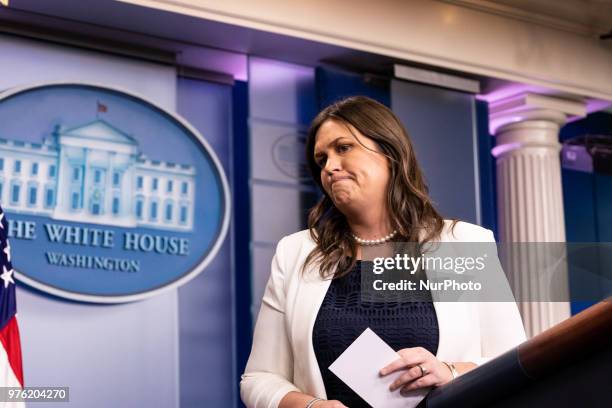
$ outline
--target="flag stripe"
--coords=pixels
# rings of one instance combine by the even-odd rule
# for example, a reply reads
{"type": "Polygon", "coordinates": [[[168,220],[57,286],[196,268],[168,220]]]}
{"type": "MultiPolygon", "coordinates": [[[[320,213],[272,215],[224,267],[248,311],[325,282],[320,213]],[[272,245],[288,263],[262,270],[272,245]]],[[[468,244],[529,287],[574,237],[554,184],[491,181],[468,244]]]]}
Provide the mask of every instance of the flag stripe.
{"type": "Polygon", "coordinates": [[[24,383],[23,376],[23,372],[21,352],[19,330],[16,318],[14,316],[0,332],[0,341],[7,355],[8,361],[13,373],[22,387],[24,383]]]}
{"type": "MultiPolygon", "coordinates": [[[[10,262],[11,254],[11,249],[8,240],[8,223],[6,219],[5,214],[0,206],[0,320],[0,386],[5,387],[14,387],[19,386],[23,388],[24,383],[19,330],[16,317],[16,294],[14,276],[14,271],[10,262]]],[[[9,406],[22,407],[23,403],[9,404],[9,406]]]]}
{"type": "MultiPolygon", "coordinates": [[[[0,384],[4,387],[22,387],[10,366],[8,357],[6,352],[4,348],[0,346],[0,384]]],[[[26,408],[25,402],[19,402],[8,402],[0,403],[0,407],[5,408],[26,408]]]]}

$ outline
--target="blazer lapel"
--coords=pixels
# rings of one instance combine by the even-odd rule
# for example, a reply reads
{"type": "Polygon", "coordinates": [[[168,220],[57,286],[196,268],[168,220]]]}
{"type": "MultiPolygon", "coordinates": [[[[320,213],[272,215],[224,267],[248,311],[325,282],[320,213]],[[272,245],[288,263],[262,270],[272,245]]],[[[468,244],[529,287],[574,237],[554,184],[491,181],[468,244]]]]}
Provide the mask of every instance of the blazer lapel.
{"type": "Polygon", "coordinates": [[[313,328],[317,315],[331,282],[331,279],[322,280],[316,267],[309,267],[304,272],[303,279],[299,279],[299,286],[297,290],[296,303],[294,307],[295,312],[292,322],[292,341],[295,346],[294,352],[299,355],[294,356],[296,375],[295,382],[301,379],[305,382],[296,386],[317,397],[326,398],[325,388],[314,350],[312,340],[313,328]]]}
{"type": "Polygon", "coordinates": [[[457,304],[454,302],[439,302],[435,301],[433,302],[437,317],[439,330],[439,342],[436,354],[437,358],[444,361],[448,359],[453,354],[452,351],[454,346],[453,343],[454,338],[453,333],[458,332],[454,327],[460,319],[457,319],[457,304]]]}
{"type": "MultiPolygon", "coordinates": [[[[468,306],[465,302],[455,301],[443,296],[437,291],[431,292],[434,307],[437,317],[439,333],[439,342],[436,357],[440,360],[445,361],[449,360],[454,361],[461,350],[470,339],[465,337],[466,329],[466,323],[475,318],[469,314],[468,306]]],[[[438,247],[439,242],[443,245],[448,243],[454,241],[448,230],[444,229],[441,234],[439,241],[435,241],[431,243],[427,244],[429,249],[433,249],[433,255],[440,251],[437,255],[442,256],[450,255],[449,250],[453,248],[445,247],[438,247]]],[[[439,270],[425,271],[429,280],[439,280],[440,276],[444,276],[444,272],[439,270]]]]}

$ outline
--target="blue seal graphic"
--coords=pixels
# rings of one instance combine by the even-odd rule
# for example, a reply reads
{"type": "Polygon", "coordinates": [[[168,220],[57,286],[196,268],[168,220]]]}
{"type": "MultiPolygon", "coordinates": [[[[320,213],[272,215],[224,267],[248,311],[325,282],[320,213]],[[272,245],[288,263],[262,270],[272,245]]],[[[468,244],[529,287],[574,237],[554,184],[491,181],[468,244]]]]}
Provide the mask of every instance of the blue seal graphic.
{"type": "Polygon", "coordinates": [[[0,94],[0,201],[9,221],[8,232],[12,247],[13,263],[18,279],[31,286],[55,295],[85,302],[114,303],[139,300],[186,283],[202,271],[217,253],[228,230],[230,209],[229,187],[220,162],[202,135],[182,118],[141,97],[122,90],[87,83],[49,83],[5,91],[0,94]]]}

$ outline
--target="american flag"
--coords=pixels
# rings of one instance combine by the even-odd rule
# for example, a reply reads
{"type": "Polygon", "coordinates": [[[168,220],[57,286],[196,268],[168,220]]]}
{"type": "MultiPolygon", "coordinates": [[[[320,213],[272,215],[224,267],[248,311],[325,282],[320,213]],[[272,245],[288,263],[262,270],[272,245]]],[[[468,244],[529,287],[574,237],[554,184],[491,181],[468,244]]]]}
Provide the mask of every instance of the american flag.
{"type": "Polygon", "coordinates": [[[5,387],[23,387],[23,376],[21,350],[19,331],[16,316],[16,294],[14,277],[14,273],[11,262],[11,249],[7,238],[8,230],[8,224],[4,213],[0,207],[0,321],[0,386],[5,387]]]}

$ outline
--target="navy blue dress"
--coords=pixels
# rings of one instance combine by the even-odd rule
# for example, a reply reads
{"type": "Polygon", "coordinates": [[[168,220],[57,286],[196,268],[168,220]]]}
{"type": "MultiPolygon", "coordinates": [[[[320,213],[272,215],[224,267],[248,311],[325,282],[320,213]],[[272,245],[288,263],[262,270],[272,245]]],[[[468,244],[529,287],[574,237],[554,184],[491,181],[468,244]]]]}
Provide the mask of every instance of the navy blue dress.
{"type": "Polygon", "coordinates": [[[404,348],[421,346],[425,348],[435,355],[437,351],[439,339],[439,331],[437,318],[433,303],[429,301],[393,301],[389,300],[383,301],[369,302],[362,298],[361,290],[361,264],[359,260],[355,267],[345,276],[332,280],[316,319],[313,331],[313,344],[315,353],[329,400],[338,400],[350,408],[369,407],[369,405],[338,378],[328,368],[363,331],[369,327],[391,347],[397,351],[404,348]]]}

